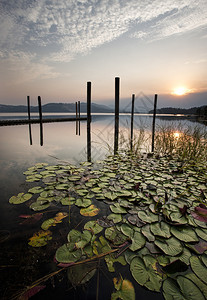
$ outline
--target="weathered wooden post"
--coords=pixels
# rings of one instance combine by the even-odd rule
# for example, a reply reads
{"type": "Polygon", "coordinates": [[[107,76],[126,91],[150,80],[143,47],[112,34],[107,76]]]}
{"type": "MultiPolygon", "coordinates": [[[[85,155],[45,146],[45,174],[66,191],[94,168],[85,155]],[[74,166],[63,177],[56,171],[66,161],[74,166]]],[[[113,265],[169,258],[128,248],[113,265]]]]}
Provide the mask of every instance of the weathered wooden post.
{"type": "Polygon", "coordinates": [[[78,135],[78,113],[77,102],[75,103],[76,109],[76,135],[78,135]]]}
{"type": "Polygon", "coordinates": [[[32,145],[32,137],[31,126],[30,119],[31,121],[30,112],[30,96],[27,96],[27,100],[28,114],[29,127],[29,131],[30,145],[32,145]]]}
{"type": "Polygon", "coordinates": [[[156,117],[157,101],[157,94],[155,94],[154,101],[154,108],[153,115],[152,130],[152,152],[154,152],[154,144],[155,128],[155,121],[156,117]]]}
{"type": "Polygon", "coordinates": [[[78,124],[78,134],[80,137],[80,101],[78,101],[78,115],[79,119],[78,124]]]}
{"type": "Polygon", "coordinates": [[[132,98],[132,103],[131,118],[131,135],[130,144],[131,150],[132,152],[133,144],[133,129],[134,115],[134,106],[135,96],[133,93],[132,98]]]}
{"type": "Polygon", "coordinates": [[[87,158],[88,162],[91,162],[91,82],[87,82],[87,158]]]}
{"type": "Polygon", "coordinates": [[[118,150],[118,144],[119,128],[119,97],[120,83],[120,79],[121,78],[117,77],[115,79],[115,121],[114,138],[114,155],[116,155],[118,150]]]}
{"type": "Polygon", "coordinates": [[[42,109],[41,102],[41,98],[42,97],[38,96],[38,100],[39,114],[40,129],[40,145],[43,146],[43,132],[42,117],[42,109]]]}

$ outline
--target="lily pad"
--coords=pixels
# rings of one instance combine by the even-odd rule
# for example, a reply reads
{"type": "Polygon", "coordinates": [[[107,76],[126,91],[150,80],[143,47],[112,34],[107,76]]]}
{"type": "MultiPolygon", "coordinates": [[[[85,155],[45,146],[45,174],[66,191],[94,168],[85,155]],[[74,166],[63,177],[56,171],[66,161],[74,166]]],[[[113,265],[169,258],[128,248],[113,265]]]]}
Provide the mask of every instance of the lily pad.
{"type": "Polygon", "coordinates": [[[192,256],[190,259],[190,261],[191,267],[193,271],[200,279],[201,280],[205,283],[207,284],[207,269],[206,267],[200,259],[196,256],[192,256]]]}
{"type": "Polygon", "coordinates": [[[132,284],[129,280],[120,278],[121,279],[115,278],[113,279],[114,285],[117,291],[112,293],[111,298],[111,300],[121,299],[124,300],[135,300],[135,292],[134,288],[132,284]]]}
{"type": "Polygon", "coordinates": [[[71,246],[70,243],[66,243],[68,244],[65,244],[59,248],[57,250],[55,256],[56,260],[61,263],[69,263],[78,261],[81,257],[82,256],[82,252],[81,249],[77,249],[74,247],[75,248],[71,250],[71,246]]]}
{"type": "Polygon", "coordinates": [[[91,221],[87,222],[84,226],[84,229],[87,230],[91,231],[93,234],[97,234],[101,232],[103,229],[104,228],[100,226],[97,222],[98,221],[91,221]]]}
{"type": "Polygon", "coordinates": [[[170,231],[170,227],[167,223],[163,222],[158,222],[154,223],[150,225],[150,229],[153,234],[157,236],[160,236],[165,238],[169,238],[171,235],[170,231]]]}
{"type": "Polygon", "coordinates": [[[87,263],[73,266],[72,265],[69,269],[68,267],[67,275],[69,280],[73,286],[74,287],[87,283],[95,274],[96,272],[97,266],[95,262],[91,263],[91,261],[88,265],[87,263]]]}
{"type": "Polygon", "coordinates": [[[89,217],[97,215],[99,213],[100,209],[99,209],[94,205],[90,205],[90,206],[86,208],[82,208],[80,211],[80,214],[84,216],[91,216],[89,217]]]}
{"type": "Polygon", "coordinates": [[[25,202],[29,200],[30,198],[31,200],[32,194],[28,193],[24,194],[25,193],[20,193],[16,196],[12,196],[9,200],[9,203],[12,204],[20,204],[25,202]]]}
{"type": "Polygon", "coordinates": [[[168,239],[158,240],[157,238],[154,242],[157,247],[161,249],[164,253],[171,256],[175,256],[181,253],[183,250],[182,243],[181,245],[180,241],[173,237],[172,237],[168,239]]]}
{"type": "Polygon", "coordinates": [[[195,232],[192,228],[188,227],[178,226],[177,227],[173,226],[172,228],[171,226],[171,233],[178,239],[185,242],[198,242],[199,240],[195,232]]]}
{"type": "Polygon", "coordinates": [[[134,278],[140,285],[144,286],[153,291],[159,291],[161,287],[162,280],[162,276],[158,274],[156,267],[156,260],[152,256],[153,262],[154,263],[148,264],[145,261],[139,257],[134,257],[131,262],[130,265],[130,270],[134,278]]]}
{"type": "Polygon", "coordinates": [[[138,213],[138,217],[143,221],[147,223],[157,222],[158,220],[158,215],[151,213],[153,212],[147,211],[139,211],[138,213]]]}
{"type": "Polygon", "coordinates": [[[76,206],[81,207],[85,207],[85,208],[91,205],[92,201],[90,199],[78,198],[75,203],[76,206]]]}
{"type": "Polygon", "coordinates": [[[115,246],[116,245],[120,245],[124,243],[127,239],[127,237],[116,229],[115,227],[108,227],[110,228],[106,228],[105,232],[105,236],[108,240],[113,242],[115,246]]]}
{"type": "Polygon", "coordinates": [[[29,237],[29,241],[28,244],[33,247],[41,247],[46,245],[48,241],[52,239],[51,235],[52,235],[51,231],[47,230],[47,231],[40,230],[42,231],[40,231],[36,233],[34,233],[34,234],[30,239],[29,237]]]}

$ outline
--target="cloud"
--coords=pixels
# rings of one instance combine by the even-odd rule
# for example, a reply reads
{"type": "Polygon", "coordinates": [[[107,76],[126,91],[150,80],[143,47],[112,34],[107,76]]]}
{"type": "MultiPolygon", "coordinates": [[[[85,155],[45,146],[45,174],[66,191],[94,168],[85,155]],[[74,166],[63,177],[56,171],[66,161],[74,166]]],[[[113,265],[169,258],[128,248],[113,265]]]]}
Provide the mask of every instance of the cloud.
{"type": "Polygon", "coordinates": [[[204,0],[176,0],[172,1],[150,0],[141,1],[133,0],[128,1],[112,0],[60,0],[62,1],[52,0],[31,1],[21,0],[15,1],[1,0],[0,7],[0,20],[1,24],[0,35],[0,47],[4,56],[8,58],[11,51],[16,51],[23,52],[38,56],[44,59],[45,63],[53,61],[65,62],[69,62],[78,54],[85,54],[89,52],[94,48],[114,40],[125,33],[132,37],[142,39],[161,39],[176,34],[180,34],[200,27],[206,25],[206,11],[207,7],[204,0]]]}

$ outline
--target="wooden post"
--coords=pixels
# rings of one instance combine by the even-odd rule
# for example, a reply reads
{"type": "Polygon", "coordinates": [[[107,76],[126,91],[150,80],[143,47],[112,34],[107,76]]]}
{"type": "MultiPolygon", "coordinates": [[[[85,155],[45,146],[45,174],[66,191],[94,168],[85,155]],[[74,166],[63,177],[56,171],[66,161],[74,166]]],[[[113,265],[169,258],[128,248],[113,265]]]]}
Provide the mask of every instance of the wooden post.
{"type": "Polygon", "coordinates": [[[77,102],[75,103],[76,109],[76,135],[78,135],[78,119],[77,121],[78,115],[77,102]]]}
{"type": "Polygon", "coordinates": [[[152,130],[152,152],[154,152],[154,144],[155,128],[155,121],[156,117],[157,101],[157,94],[155,94],[154,101],[154,108],[153,115],[152,130]]]}
{"type": "Polygon", "coordinates": [[[78,101],[78,116],[79,118],[78,127],[79,131],[78,129],[78,134],[80,137],[80,101],[78,101]]]}
{"type": "Polygon", "coordinates": [[[87,82],[87,158],[88,162],[91,162],[91,82],[87,82]]]}
{"type": "Polygon", "coordinates": [[[132,152],[133,144],[133,129],[134,115],[134,106],[135,96],[133,93],[132,98],[132,103],[131,118],[131,138],[130,142],[131,150],[132,152]]]}
{"type": "Polygon", "coordinates": [[[30,119],[31,121],[30,114],[30,96],[27,96],[27,101],[28,113],[29,127],[29,131],[30,145],[32,145],[32,137],[31,126],[30,119]]]}
{"type": "Polygon", "coordinates": [[[40,129],[40,145],[43,146],[43,132],[42,117],[42,109],[41,102],[41,98],[42,97],[38,96],[38,100],[39,114],[40,129]]]}
{"type": "Polygon", "coordinates": [[[120,78],[116,77],[115,80],[115,121],[114,138],[114,155],[116,155],[118,150],[118,144],[119,128],[119,96],[120,82],[120,78]]]}

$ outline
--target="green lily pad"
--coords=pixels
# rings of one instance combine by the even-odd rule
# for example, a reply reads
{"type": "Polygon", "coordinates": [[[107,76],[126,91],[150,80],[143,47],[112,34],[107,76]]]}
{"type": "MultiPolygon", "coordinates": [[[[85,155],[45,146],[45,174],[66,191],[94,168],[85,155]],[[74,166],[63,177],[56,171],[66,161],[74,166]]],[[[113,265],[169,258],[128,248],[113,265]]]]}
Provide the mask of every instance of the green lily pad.
{"type": "Polygon", "coordinates": [[[85,208],[91,205],[92,201],[90,199],[78,198],[75,203],[76,206],[81,207],[85,207],[85,208]]]}
{"type": "Polygon", "coordinates": [[[24,194],[25,193],[20,193],[16,196],[12,196],[9,200],[9,203],[12,204],[20,204],[25,202],[29,200],[30,198],[31,200],[32,194],[28,193],[24,194]]]}
{"type": "Polygon", "coordinates": [[[180,254],[183,250],[182,243],[181,245],[180,241],[173,237],[171,237],[171,238],[163,240],[158,240],[158,239],[154,241],[155,245],[159,248],[166,254],[171,256],[175,256],[180,254]]]}
{"type": "Polygon", "coordinates": [[[71,246],[70,243],[67,243],[57,249],[55,256],[56,260],[61,263],[69,263],[78,261],[81,257],[82,256],[82,252],[81,249],[76,249],[75,246],[73,250],[71,250],[71,246]]]}
{"type": "Polygon", "coordinates": [[[45,209],[49,207],[51,203],[47,201],[37,201],[33,203],[30,205],[30,208],[35,211],[40,211],[45,209]]]}
{"type": "Polygon", "coordinates": [[[150,229],[153,234],[157,236],[160,236],[165,238],[169,238],[171,235],[170,231],[170,227],[167,223],[163,222],[156,222],[158,223],[154,223],[150,225],[150,229]]]}
{"type": "Polygon", "coordinates": [[[188,227],[179,226],[175,227],[171,227],[171,233],[178,239],[185,242],[198,242],[199,240],[195,232],[192,228],[188,227]]]}
{"type": "Polygon", "coordinates": [[[106,228],[105,232],[105,236],[108,240],[113,242],[115,246],[116,245],[120,245],[124,243],[127,239],[127,237],[116,229],[115,227],[108,227],[110,228],[106,228]]]}
{"type": "Polygon", "coordinates": [[[115,203],[114,205],[110,205],[110,208],[113,213],[122,214],[123,214],[127,213],[126,209],[122,207],[121,207],[119,203],[115,203]]]}
{"type": "Polygon", "coordinates": [[[151,213],[153,212],[147,211],[139,211],[138,213],[138,217],[143,221],[147,223],[157,222],[158,220],[158,215],[151,213]]]}
{"type": "Polygon", "coordinates": [[[192,256],[190,259],[190,261],[191,267],[193,271],[200,279],[201,280],[205,283],[207,284],[207,269],[206,267],[200,259],[196,256],[192,256]]]}
{"type": "Polygon", "coordinates": [[[44,187],[43,189],[41,186],[38,186],[34,187],[28,190],[28,192],[33,194],[40,193],[44,191],[44,187]]]}
{"type": "Polygon", "coordinates": [[[162,276],[158,274],[156,266],[156,259],[152,258],[150,264],[147,263],[147,259],[145,262],[142,258],[138,257],[134,257],[131,262],[130,265],[130,270],[134,278],[140,285],[144,286],[153,291],[159,291],[161,287],[162,280],[162,276]]]}
{"type": "Polygon", "coordinates": [[[149,242],[153,242],[155,239],[155,237],[152,233],[150,229],[150,225],[148,224],[147,224],[141,228],[141,230],[142,234],[146,237],[149,242]]]}
{"type": "Polygon", "coordinates": [[[68,267],[67,275],[69,280],[73,286],[74,287],[85,284],[86,283],[95,275],[97,267],[95,262],[91,263],[91,262],[88,264],[83,264],[72,266],[69,269],[68,267]]]}
{"type": "Polygon", "coordinates": [[[118,223],[122,221],[122,215],[120,214],[113,213],[109,215],[108,215],[107,219],[108,217],[108,219],[113,221],[114,223],[118,223]]]}
{"type": "Polygon", "coordinates": [[[36,233],[34,233],[34,234],[29,240],[28,244],[33,247],[41,247],[46,245],[48,241],[52,239],[51,235],[52,235],[51,231],[47,230],[47,231],[40,230],[42,231],[40,231],[36,233]]]}
{"type": "Polygon", "coordinates": [[[97,234],[101,232],[103,229],[104,228],[100,226],[97,222],[98,221],[91,221],[87,222],[84,226],[84,229],[87,230],[91,231],[93,234],[97,234]]]}
{"type": "Polygon", "coordinates": [[[132,284],[129,280],[125,279],[121,279],[115,278],[113,279],[114,285],[117,291],[112,293],[111,298],[111,300],[121,299],[124,300],[135,300],[135,292],[134,288],[132,284]]]}
{"type": "Polygon", "coordinates": [[[98,214],[100,210],[101,209],[99,209],[94,205],[90,205],[90,206],[86,208],[82,208],[80,211],[80,214],[84,216],[94,216],[98,214]]]}

